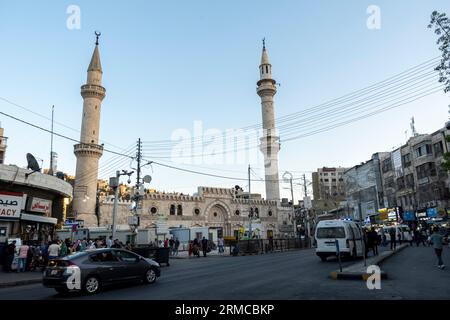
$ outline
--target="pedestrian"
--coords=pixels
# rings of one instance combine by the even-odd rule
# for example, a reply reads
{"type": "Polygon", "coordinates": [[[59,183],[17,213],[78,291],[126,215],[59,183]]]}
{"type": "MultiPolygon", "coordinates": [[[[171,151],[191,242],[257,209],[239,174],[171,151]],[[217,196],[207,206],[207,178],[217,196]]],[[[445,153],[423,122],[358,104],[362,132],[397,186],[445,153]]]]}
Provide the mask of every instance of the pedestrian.
{"type": "Polygon", "coordinates": [[[16,242],[15,240],[8,244],[6,252],[6,272],[12,272],[12,263],[13,263],[16,250],[16,242]]]}
{"type": "Polygon", "coordinates": [[[401,229],[397,229],[397,236],[400,247],[402,245],[403,235],[403,231],[402,233],[401,229]]]}
{"type": "Polygon", "coordinates": [[[193,241],[193,252],[194,256],[200,257],[200,244],[197,238],[196,237],[193,241]]]}
{"type": "Polygon", "coordinates": [[[172,255],[172,253],[174,245],[174,240],[172,237],[169,241],[169,254],[172,255]]]}
{"type": "Polygon", "coordinates": [[[391,250],[395,250],[396,248],[396,231],[394,227],[393,227],[389,229],[390,243],[390,248],[391,250]]]}
{"type": "Polygon", "coordinates": [[[208,241],[204,236],[201,242],[202,246],[203,256],[205,257],[207,256],[208,242],[208,241]]]}
{"type": "Polygon", "coordinates": [[[168,248],[169,244],[168,238],[165,238],[164,243],[164,248],[168,248]]]}
{"type": "Polygon", "coordinates": [[[61,257],[65,257],[68,253],[68,249],[67,245],[65,241],[62,241],[60,247],[60,255],[61,257]]]}
{"type": "Polygon", "coordinates": [[[223,253],[224,251],[224,241],[223,237],[220,237],[218,240],[218,249],[219,253],[223,253]]]}
{"type": "Polygon", "coordinates": [[[443,269],[445,268],[445,266],[442,259],[443,243],[443,236],[439,233],[439,229],[436,225],[433,232],[430,237],[430,242],[432,245],[434,249],[436,255],[438,259],[438,268],[443,269]]]}
{"type": "Polygon", "coordinates": [[[193,241],[189,241],[188,252],[188,256],[191,257],[193,253],[193,241]]]}
{"type": "Polygon", "coordinates": [[[125,249],[131,251],[134,249],[132,247],[130,241],[127,241],[126,244],[125,249]]]}
{"type": "Polygon", "coordinates": [[[40,249],[41,254],[42,258],[42,271],[46,271],[45,270],[47,266],[49,257],[48,253],[49,245],[43,241],[42,241],[40,249]]]}
{"type": "Polygon", "coordinates": [[[107,241],[106,243],[107,247],[107,248],[111,248],[113,244],[112,236],[110,236],[107,241]]]}
{"type": "Polygon", "coordinates": [[[115,239],[111,247],[112,248],[121,248],[121,246],[118,239],[115,239]]]}
{"type": "Polygon", "coordinates": [[[173,250],[173,255],[178,255],[179,245],[180,247],[180,242],[178,238],[175,238],[173,250]]]}
{"type": "Polygon", "coordinates": [[[17,270],[18,274],[20,272],[25,272],[26,268],[26,262],[29,249],[29,247],[25,241],[19,249],[18,265],[17,270]]]}
{"type": "Polygon", "coordinates": [[[72,247],[72,251],[73,253],[76,252],[80,251],[80,248],[81,240],[76,240],[73,245],[72,247]]]}
{"type": "Polygon", "coordinates": [[[48,260],[57,259],[60,253],[60,248],[59,244],[55,241],[54,243],[50,242],[50,246],[48,248],[48,260]]]}
{"type": "Polygon", "coordinates": [[[378,235],[373,227],[369,232],[368,234],[368,238],[369,248],[371,248],[373,251],[374,256],[378,255],[378,235]]]}

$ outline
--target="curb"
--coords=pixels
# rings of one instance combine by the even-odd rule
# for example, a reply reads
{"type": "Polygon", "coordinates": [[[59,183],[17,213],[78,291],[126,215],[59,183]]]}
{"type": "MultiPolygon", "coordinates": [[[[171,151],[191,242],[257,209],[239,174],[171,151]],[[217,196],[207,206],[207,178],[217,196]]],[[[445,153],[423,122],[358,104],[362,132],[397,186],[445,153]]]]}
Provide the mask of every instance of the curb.
{"type": "MultiPolygon", "coordinates": [[[[334,280],[361,280],[366,281],[372,274],[364,272],[356,272],[334,271],[330,273],[329,277],[334,280]]],[[[378,265],[380,264],[397,253],[410,246],[406,244],[393,251],[383,256],[377,258],[372,261],[371,265],[378,265]]],[[[381,271],[380,275],[382,279],[386,279],[389,277],[385,271],[381,271]]]]}
{"type": "Polygon", "coordinates": [[[38,279],[23,280],[17,281],[4,283],[0,283],[0,288],[12,287],[17,286],[22,286],[32,284],[42,283],[42,279],[40,278],[38,279]]]}

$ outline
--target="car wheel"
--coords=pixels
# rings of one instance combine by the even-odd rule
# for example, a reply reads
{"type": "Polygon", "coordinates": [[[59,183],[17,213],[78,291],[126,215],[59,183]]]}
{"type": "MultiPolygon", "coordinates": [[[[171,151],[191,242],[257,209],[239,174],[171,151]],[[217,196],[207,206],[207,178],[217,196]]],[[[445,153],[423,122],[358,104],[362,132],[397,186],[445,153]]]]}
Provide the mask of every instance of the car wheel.
{"type": "Polygon", "coordinates": [[[320,256],[321,261],[323,262],[327,261],[327,257],[325,256],[320,256]]]}
{"type": "Polygon", "coordinates": [[[97,293],[100,289],[100,281],[98,277],[96,276],[89,276],[84,283],[83,290],[85,293],[89,294],[93,294],[97,293]]]}
{"type": "Polygon", "coordinates": [[[148,284],[154,283],[155,282],[157,277],[156,274],[155,270],[152,268],[151,268],[147,270],[144,277],[144,282],[148,284]]]}

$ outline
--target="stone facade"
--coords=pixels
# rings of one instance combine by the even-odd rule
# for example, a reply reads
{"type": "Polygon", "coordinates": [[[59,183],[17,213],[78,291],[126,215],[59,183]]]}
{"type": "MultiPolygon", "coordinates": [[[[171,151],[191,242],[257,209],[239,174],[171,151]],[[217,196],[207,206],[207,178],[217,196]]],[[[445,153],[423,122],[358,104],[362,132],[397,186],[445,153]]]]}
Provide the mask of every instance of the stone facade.
{"type": "MultiPolygon", "coordinates": [[[[266,237],[271,231],[274,237],[280,235],[278,231],[278,225],[283,223],[283,218],[293,210],[279,206],[277,201],[260,199],[252,200],[236,198],[233,189],[206,187],[199,187],[197,195],[187,195],[163,193],[159,192],[146,194],[143,200],[142,213],[140,217],[140,228],[154,228],[159,215],[166,217],[169,228],[185,227],[183,228],[198,227],[221,228],[224,236],[233,236],[241,228],[248,228],[249,224],[248,214],[251,207],[258,209],[259,219],[253,220],[252,225],[261,227],[261,236],[266,237]]],[[[112,217],[113,199],[103,199],[100,204],[99,223],[104,226],[112,225],[112,217]]],[[[117,225],[125,225],[132,214],[130,208],[132,201],[120,201],[117,217],[117,225]]]]}

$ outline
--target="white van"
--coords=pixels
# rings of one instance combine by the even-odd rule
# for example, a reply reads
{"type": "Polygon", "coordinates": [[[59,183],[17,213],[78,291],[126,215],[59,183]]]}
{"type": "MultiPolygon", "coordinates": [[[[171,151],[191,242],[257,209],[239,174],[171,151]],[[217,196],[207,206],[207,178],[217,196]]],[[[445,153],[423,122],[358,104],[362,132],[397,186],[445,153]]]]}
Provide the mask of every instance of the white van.
{"type": "Polygon", "coordinates": [[[317,244],[316,253],[324,262],[330,256],[337,256],[336,239],[339,243],[339,251],[341,256],[355,258],[363,256],[364,252],[363,250],[362,235],[361,231],[357,224],[351,221],[339,220],[325,220],[319,222],[316,228],[315,238],[317,244]]]}

